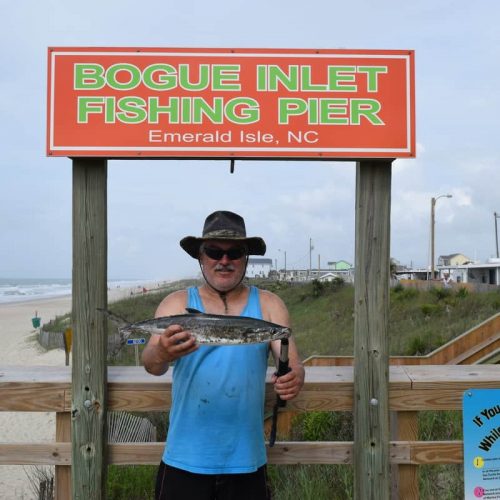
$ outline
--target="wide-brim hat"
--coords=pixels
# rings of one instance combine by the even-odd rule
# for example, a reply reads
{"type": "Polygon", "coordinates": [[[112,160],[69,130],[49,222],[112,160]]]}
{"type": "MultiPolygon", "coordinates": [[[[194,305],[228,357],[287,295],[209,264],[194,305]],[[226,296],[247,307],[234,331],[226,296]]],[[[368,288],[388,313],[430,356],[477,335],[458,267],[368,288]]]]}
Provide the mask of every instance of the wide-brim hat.
{"type": "Polygon", "coordinates": [[[246,245],[249,255],[264,255],[266,251],[266,245],[264,241],[261,237],[247,237],[244,219],[237,214],[229,211],[216,211],[206,218],[201,237],[189,236],[184,237],[180,242],[180,246],[193,258],[198,259],[200,248],[203,242],[209,240],[216,240],[237,241],[246,245]]]}

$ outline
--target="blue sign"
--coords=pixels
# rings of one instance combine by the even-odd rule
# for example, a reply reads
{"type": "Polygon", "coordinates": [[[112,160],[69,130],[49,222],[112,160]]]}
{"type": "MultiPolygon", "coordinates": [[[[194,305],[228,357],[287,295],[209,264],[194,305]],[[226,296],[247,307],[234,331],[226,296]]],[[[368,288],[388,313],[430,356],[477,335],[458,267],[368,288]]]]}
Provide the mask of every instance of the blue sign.
{"type": "Polygon", "coordinates": [[[127,339],[127,345],[141,345],[146,343],[145,338],[139,338],[135,339],[127,339]]]}
{"type": "Polygon", "coordinates": [[[463,400],[464,467],[464,482],[465,500],[489,500],[500,499],[500,389],[470,389],[464,393],[463,400]]]}

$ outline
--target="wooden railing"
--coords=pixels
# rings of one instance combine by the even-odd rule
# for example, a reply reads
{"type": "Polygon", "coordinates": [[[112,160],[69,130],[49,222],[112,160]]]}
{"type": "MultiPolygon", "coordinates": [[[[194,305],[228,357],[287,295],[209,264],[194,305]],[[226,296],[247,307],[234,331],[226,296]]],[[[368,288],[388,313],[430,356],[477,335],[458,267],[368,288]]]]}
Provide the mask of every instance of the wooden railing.
{"type": "MultiPolygon", "coordinates": [[[[390,356],[390,365],[431,365],[460,364],[465,365],[486,362],[496,362],[500,352],[500,312],[477,325],[428,354],[423,356],[390,356]]],[[[306,366],[351,366],[354,360],[353,356],[312,356],[303,361],[306,366]]]]}
{"type": "MultiPolygon", "coordinates": [[[[462,441],[425,442],[417,440],[418,424],[418,412],[422,410],[461,410],[463,393],[470,388],[498,388],[500,384],[500,369],[494,365],[468,366],[390,366],[390,409],[398,415],[393,421],[390,461],[399,468],[398,488],[399,499],[418,499],[417,467],[422,464],[439,464],[462,463],[462,441]]],[[[56,443],[0,443],[0,465],[56,465],[56,496],[58,500],[70,498],[71,445],[70,441],[71,407],[71,376],[69,367],[38,367],[0,366],[0,411],[13,411],[56,412],[56,443]]],[[[169,373],[162,377],[149,376],[141,367],[108,367],[108,410],[127,411],[166,411],[171,401],[171,379],[169,373]]],[[[305,385],[299,396],[287,404],[291,411],[351,411],[353,407],[353,368],[338,367],[307,367],[305,385]]],[[[279,442],[267,451],[270,464],[351,464],[352,458],[353,442],[279,442]]],[[[108,464],[159,464],[164,443],[121,443],[109,445],[108,464]]],[[[269,383],[266,390],[266,406],[271,407],[276,397],[269,383]]]]}

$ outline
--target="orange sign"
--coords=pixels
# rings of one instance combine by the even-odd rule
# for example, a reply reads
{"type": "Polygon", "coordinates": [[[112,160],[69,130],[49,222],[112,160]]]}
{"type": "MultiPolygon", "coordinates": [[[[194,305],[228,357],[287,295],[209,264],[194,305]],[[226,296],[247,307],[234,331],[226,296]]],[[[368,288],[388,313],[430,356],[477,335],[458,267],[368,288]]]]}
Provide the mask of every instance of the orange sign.
{"type": "Polygon", "coordinates": [[[390,158],[415,156],[414,51],[387,50],[181,49],[137,48],[50,48],[48,52],[48,111],[47,154],[57,156],[147,157],[279,157],[390,158]]]}

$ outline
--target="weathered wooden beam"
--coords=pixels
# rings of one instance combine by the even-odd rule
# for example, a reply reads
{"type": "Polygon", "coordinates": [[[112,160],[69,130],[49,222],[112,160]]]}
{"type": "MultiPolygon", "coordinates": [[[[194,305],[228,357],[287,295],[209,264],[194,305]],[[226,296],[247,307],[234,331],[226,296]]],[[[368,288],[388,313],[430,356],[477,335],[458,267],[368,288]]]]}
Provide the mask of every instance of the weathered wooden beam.
{"type": "Polygon", "coordinates": [[[72,500],[97,500],[104,498],[106,474],[106,442],[107,366],[107,320],[98,309],[107,309],[107,159],[78,158],[73,160],[73,255],[72,300],[73,326],[71,431],[72,439],[72,500]]]}
{"type": "MultiPolygon", "coordinates": [[[[445,410],[462,410],[463,392],[471,388],[498,388],[500,384],[500,371],[496,365],[446,366],[392,366],[389,370],[389,402],[391,410],[400,411],[445,410]]],[[[69,367],[29,366],[2,366],[0,368],[0,411],[49,411],[56,412],[71,411],[71,376],[69,367]]],[[[171,373],[158,377],[147,374],[142,367],[109,366],[108,371],[108,410],[143,411],[168,411],[171,392],[171,373]]],[[[297,398],[288,402],[287,408],[293,411],[353,411],[354,367],[306,367],[305,385],[297,398]]],[[[269,382],[266,388],[266,402],[272,405],[275,398],[272,386],[269,382]]],[[[273,371],[270,367],[268,374],[269,381],[273,371]]]]}
{"type": "Polygon", "coordinates": [[[384,500],[390,498],[389,441],[389,375],[388,330],[390,263],[390,210],[391,188],[391,161],[371,161],[358,161],[356,170],[355,265],[354,378],[354,498],[358,500],[384,500]]]}
{"type": "MultiPolygon", "coordinates": [[[[278,441],[273,448],[267,448],[269,463],[274,464],[353,464],[353,442],[286,442],[278,441]]],[[[389,461],[393,464],[420,465],[427,464],[458,464],[463,462],[463,441],[423,442],[395,441],[390,443],[389,461]]],[[[71,444],[64,442],[50,443],[0,443],[0,465],[45,465],[68,466],[71,462],[71,444]]],[[[148,465],[158,465],[165,445],[161,442],[154,443],[116,443],[108,445],[108,463],[120,465],[135,464],[148,465]]]]}

